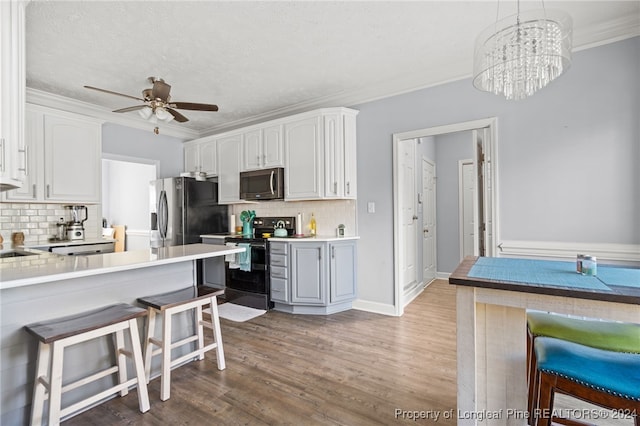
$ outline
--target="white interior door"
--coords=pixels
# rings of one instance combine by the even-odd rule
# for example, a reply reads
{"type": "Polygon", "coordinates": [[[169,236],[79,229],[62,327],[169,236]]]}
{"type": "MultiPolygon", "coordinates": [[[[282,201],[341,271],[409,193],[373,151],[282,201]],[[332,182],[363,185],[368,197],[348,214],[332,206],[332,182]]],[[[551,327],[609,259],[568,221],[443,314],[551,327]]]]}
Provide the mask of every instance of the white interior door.
{"type": "Polygon", "coordinates": [[[436,278],[436,198],[435,175],[435,164],[423,157],[422,160],[422,192],[424,201],[422,214],[423,218],[422,247],[423,245],[423,280],[426,284],[432,281],[436,278]]]}
{"type": "Polygon", "coordinates": [[[401,275],[401,280],[403,291],[403,295],[407,293],[417,285],[416,257],[417,255],[417,230],[416,199],[415,140],[406,140],[400,142],[400,160],[399,189],[401,212],[401,231],[403,235],[402,242],[400,249],[401,275]]]}

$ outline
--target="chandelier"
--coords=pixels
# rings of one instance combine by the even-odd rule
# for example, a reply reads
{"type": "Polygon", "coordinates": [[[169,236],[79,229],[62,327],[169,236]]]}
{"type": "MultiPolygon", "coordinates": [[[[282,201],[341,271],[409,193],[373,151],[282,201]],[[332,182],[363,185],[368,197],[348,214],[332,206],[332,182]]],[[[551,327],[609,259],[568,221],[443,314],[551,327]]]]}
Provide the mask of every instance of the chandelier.
{"type": "Polygon", "coordinates": [[[544,10],[534,10],[520,13],[520,5],[518,0],[517,14],[498,20],[491,26],[482,31],[476,40],[474,60],[473,85],[480,90],[504,96],[508,100],[520,100],[532,95],[558,77],[569,68],[571,63],[572,19],[567,13],[557,10],[544,10]]]}

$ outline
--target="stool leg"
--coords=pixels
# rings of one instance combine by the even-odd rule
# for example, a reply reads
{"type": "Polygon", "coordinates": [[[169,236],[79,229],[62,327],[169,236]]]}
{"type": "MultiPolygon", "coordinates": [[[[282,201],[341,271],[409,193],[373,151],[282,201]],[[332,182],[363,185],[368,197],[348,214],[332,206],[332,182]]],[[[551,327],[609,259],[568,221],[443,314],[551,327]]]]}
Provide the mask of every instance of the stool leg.
{"type": "Polygon", "coordinates": [[[161,371],[161,400],[164,401],[170,398],[170,385],[171,363],[171,346],[172,324],[172,313],[170,309],[164,311],[163,320],[162,354],[161,371]]]}
{"type": "Polygon", "coordinates": [[[538,416],[536,424],[540,426],[547,426],[551,425],[552,421],[553,406],[554,398],[555,376],[541,372],[538,372],[539,381],[538,390],[539,393],[537,406],[538,410],[538,416]]]}
{"type": "MultiPolygon", "coordinates": [[[[116,359],[118,367],[119,383],[121,384],[126,382],[128,377],[127,376],[126,355],[122,352],[125,348],[124,343],[124,337],[122,329],[115,332],[116,347],[115,351],[116,355],[116,359]]],[[[119,392],[121,397],[128,395],[128,388],[124,388],[119,392]]]]}
{"type": "MultiPolygon", "coordinates": [[[[204,346],[204,328],[202,322],[203,322],[202,305],[198,305],[195,309],[196,309],[195,318],[195,324],[197,336],[198,346],[197,345],[198,350],[202,350],[204,346]]],[[[199,361],[204,359],[204,353],[201,352],[198,357],[199,361]]]]}
{"type": "Polygon", "coordinates": [[[36,371],[34,383],[34,387],[31,411],[31,425],[41,425],[43,420],[43,415],[45,391],[45,386],[40,381],[40,377],[48,377],[47,371],[50,360],[50,345],[39,341],[39,345],[37,357],[36,371]]]}
{"type": "Polygon", "coordinates": [[[155,330],[155,326],[156,312],[153,308],[149,308],[146,329],[146,334],[144,344],[144,361],[146,380],[147,385],[150,380],[151,366],[153,350],[153,345],[150,340],[154,337],[155,330]]]}
{"type": "Polygon", "coordinates": [[[49,425],[58,425],[60,422],[61,402],[62,384],[62,370],[63,366],[64,340],[61,340],[51,343],[52,355],[50,358],[50,364],[49,369],[50,373],[49,406],[49,425]]]}
{"type": "Polygon", "coordinates": [[[136,319],[131,319],[129,322],[129,328],[131,340],[132,350],[137,381],[137,389],[140,411],[143,413],[149,410],[150,408],[147,385],[147,376],[145,373],[145,367],[143,362],[142,353],[136,319]]]}
{"type": "Polygon", "coordinates": [[[217,300],[216,296],[212,296],[210,300],[211,308],[211,319],[213,327],[214,339],[216,343],[216,349],[217,365],[219,370],[223,370],[226,368],[223,345],[222,340],[221,330],[219,317],[218,313],[217,300]]]}

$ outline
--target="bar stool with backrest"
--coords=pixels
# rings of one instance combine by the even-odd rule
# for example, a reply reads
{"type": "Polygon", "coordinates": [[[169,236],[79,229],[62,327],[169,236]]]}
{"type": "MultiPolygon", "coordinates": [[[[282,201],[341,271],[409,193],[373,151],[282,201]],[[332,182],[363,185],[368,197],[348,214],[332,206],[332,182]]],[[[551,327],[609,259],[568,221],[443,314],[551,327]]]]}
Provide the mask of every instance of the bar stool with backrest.
{"type": "MultiPolygon", "coordinates": [[[[555,415],[553,407],[555,393],[562,393],[605,408],[612,409],[619,416],[633,418],[635,426],[640,426],[640,354],[607,351],[551,337],[537,337],[534,342],[534,351],[537,360],[538,395],[535,412],[536,425],[548,426],[553,423],[573,425],[590,423],[584,423],[578,419],[564,418],[555,415]]],[[[584,420],[593,420],[585,416],[584,420]]]]}
{"type": "Polygon", "coordinates": [[[166,293],[139,298],[138,302],[148,308],[147,330],[144,345],[146,378],[148,383],[150,379],[152,357],[161,353],[161,387],[160,398],[164,401],[170,398],[170,372],[171,368],[197,356],[199,360],[204,360],[204,353],[212,349],[216,349],[217,365],[219,370],[225,370],[225,362],[217,304],[217,296],[222,295],[224,290],[200,295],[197,287],[190,287],[166,293]],[[172,342],[172,316],[190,310],[195,310],[194,320],[195,334],[173,343],[172,342]],[[196,349],[172,360],[172,349],[197,341],[196,349]],[[213,330],[213,343],[204,346],[204,326],[213,330]],[[161,338],[155,336],[155,323],[157,314],[161,316],[163,322],[161,338]],[[210,304],[211,322],[203,322],[203,306],[210,304]],[[158,348],[154,350],[154,346],[158,348]]]}
{"type": "Polygon", "coordinates": [[[537,311],[528,311],[527,316],[527,354],[528,376],[528,401],[529,419],[532,419],[538,392],[537,386],[539,382],[536,360],[533,343],[538,336],[552,337],[596,348],[615,352],[640,353],[640,324],[577,318],[570,317],[563,315],[537,311]]]}
{"type": "Polygon", "coordinates": [[[38,339],[39,343],[31,413],[31,424],[35,425],[42,424],[46,399],[48,399],[48,425],[57,425],[63,417],[76,412],[116,393],[126,396],[130,386],[137,385],[138,398],[140,411],[144,413],[150,408],[145,377],[141,346],[138,331],[137,318],[147,315],[145,310],[131,305],[122,303],[108,306],[74,315],[35,323],[25,326],[26,330],[38,339]],[[116,365],[69,384],[62,384],[65,348],[110,334],[115,335],[115,349],[116,365]],[[62,394],[118,372],[118,384],[62,409],[62,394]],[[135,377],[129,380],[127,374],[126,357],[132,358],[135,369],[135,377]],[[124,330],[129,330],[131,352],[125,348],[124,330]]]}

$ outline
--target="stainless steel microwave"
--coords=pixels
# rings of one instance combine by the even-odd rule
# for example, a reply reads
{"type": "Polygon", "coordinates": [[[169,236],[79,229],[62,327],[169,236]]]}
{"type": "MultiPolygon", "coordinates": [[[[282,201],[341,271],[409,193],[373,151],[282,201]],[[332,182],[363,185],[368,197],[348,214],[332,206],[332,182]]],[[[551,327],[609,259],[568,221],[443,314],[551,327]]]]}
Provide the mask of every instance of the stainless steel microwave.
{"type": "Polygon", "coordinates": [[[272,168],[266,169],[240,172],[240,199],[256,201],[263,200],[273,200],[284,199],[284,168],[272,168]]]}

